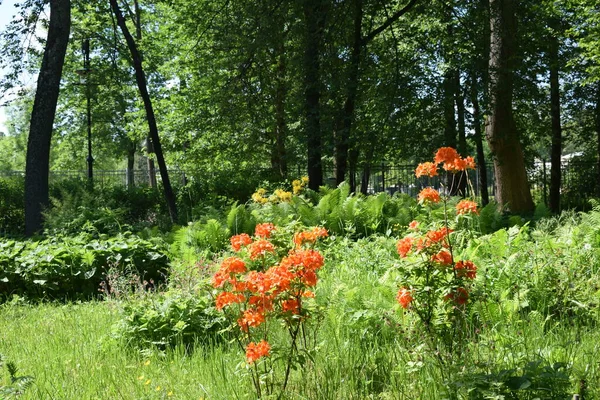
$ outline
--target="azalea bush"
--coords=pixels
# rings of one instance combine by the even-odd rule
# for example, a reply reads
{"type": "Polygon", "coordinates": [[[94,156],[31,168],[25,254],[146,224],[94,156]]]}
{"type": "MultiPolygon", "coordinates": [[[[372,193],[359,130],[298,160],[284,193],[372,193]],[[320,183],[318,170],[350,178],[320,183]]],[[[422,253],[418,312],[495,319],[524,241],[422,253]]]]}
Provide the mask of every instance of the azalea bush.
{"type": "Polygon", "coordinates": [[[295,233],[293,237],[285,230],[268,223],[256,225],[254,236],[240,234],[231,237],[231,244],[235,255],[224,259],[211,281],[217,292],[215,303],[218,310],[222,310],[229,321],[236,340],[246,354],[246,367],[250,374],[258,397],[278,392],[283,393],[289,381],[291,370],[300,364],[305,367],[313,350],[307,325],[314,316],[315,308],[312,301],[318,280],[317,272],[323,265],[324,259],[321,253],[314,248],[316,240],[327,237],[327,231],[320,227],[295,233]],[[275,343],[271,342],[278,329],[283,329],[288,339],[275,343]]]}
{"type": "MultiPolygon", "coordinates": [[[[429,187],[423,189],[418,196],[418,201],[429,213],[431,219],[426,228],[421,227],[426,224],[414,221],[409,224],[410,233],[397,242],[397,251],[402,260],[401,285],[396,298],[401,307],[411,313],[415,314],[422,325],[431,350],[439,355],[438,359],[443,364],[449,362],[447,358],[462,350],[465,343],[464,339],[467,310],[474,280],[477,274],[477,267],[471,260],[461,259],[459,246],[455,238],[455,229],[471,227],[464,220],[470,216],[478,214],[477,204],[471,200],[463,199],[456,203],[454,213],[448,208],[449,196],[440,194],[438,190],[429,187]],[[441,216],[436,220],[430,206],[439,203],[443,204],[441,216]]],[[[465,186],[461,180],[469,180],[465,170],[474,168],[475,164],[471,157],[462,158],[453,148],[445,147],[437,151],[434,161],[420,164],[416,170],[416,176],[436,176],[440,167],[451,174],[445,192],[452,193],[465,186]]]]}

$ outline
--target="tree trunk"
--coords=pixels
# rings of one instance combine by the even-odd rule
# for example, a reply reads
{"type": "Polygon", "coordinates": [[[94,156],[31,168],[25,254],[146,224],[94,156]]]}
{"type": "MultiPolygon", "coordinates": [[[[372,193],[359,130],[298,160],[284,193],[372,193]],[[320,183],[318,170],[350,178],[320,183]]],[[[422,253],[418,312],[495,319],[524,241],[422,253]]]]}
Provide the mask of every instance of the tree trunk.
{"type": "Polygon", "coordinates": [[[559,44],[556,35],[551,35],[549,39],[549,63],[551,110],[552,129],[551,152],[551,169],[550,173],[551,177],[550,185],[549,206],[550,210],[554,213],[560,213],[561,166],[562,146],[562,131],[560,117],[561,112],[560,107],[559,70],[559,44]]]}
{"type": "Polygon", "coordinates": [[[307,166],[309,181],[309,188],[316,191],[323,183],[323,176],[321,147],[320,102],[321,91],[320,86],[320,58],[323,35],[323,29],[326,13],[326,8],[322,0],[304,0],[303,8],[305,20],[305,39],[304,60],[305,112],[306,124],[305,129],[307,141],[307,166]]]}
{"type": "Polygon", "coordinates": [[[395,13],[387,18],[382,24],[365,36],[362,36],[363,0],[354,0],[354,21],[353,40],[350,59],[350,63],[346,96],[343,107],[334,125],[335,133],[334,131],[335,152],[334,157],[335,175],[336,183],[339,184],[345,180],[346,171],[348,167],[349,153],[356,145],[356,140],[353,140],[352,133],[352,127],[358,91],[360,66],[362,50],[378,35],[390,26],[412,8],[416,4],[417,0],[411,0],[403,7],[395,13]]]}
{"type": "Polygon", "coordinates": [[[472,72],[471,81],[471,102],[473,109],[473,120],[474,138],[476,146],[476,153],[477,165],[479,176],[479,187],[482,204],[483,207],[489,203],[488,183],[487,174],[487,167],[483,147],[481,114],[478,96],[477,79],[474,72],[472,72]]]}
{"type": "MultiPolygon", "coordinates": [[[[455,70],[454,84],[457,115],[457,128],[458,126],[457,134],[458,138],[457,143],[457,150],[463,157],[467,156],[466,130],[465,123],[465,107],[463,94],[461,86],[460,75],[460,71],[455,70]]],[[[458,183],[458,193],[463,197],[467,195],[467,180],[465,176],[461,176],[458,183]]]]}
{"type": "Polygon", "coordinates": [[[360,151],[355,142],[352,147],[349,151],[348,163],[349,171],[349,181],[350,189],[351,193],[355,193],[357,186],[357,172],[358,160],[360,155],[360,151]]]}
{"type": "MultiPolygon", "coordinates": [[[[443,94],[444,129],[444,145],[449,147],[456,148],[457,146],[456,133],[456,123],[454,103],[455,87],[454,74],[454,70],[448,70],[445,74],[442,84],[443,94]]],[[[453,196],[458,194],[458,180],[455,179],[457,175],[450,172],[445,172],[446,183],[446,187],[452,197],[453,196]]]]}
{"type": "Polygon", "coordinates": [[[70,0],[50,0],[50,17],[47,40],[40,70],[31,118],[26,158],[25,197],[25,235],[30,236],[42,229],[42,211],[49,203],[49,163],[51,139],[65,56],[70,33],[71,17],[70,0]]]}
{"type": "Polygon", "coordinates": [[[370,144],[366,149],[365,161],[363,169],[363,173],[361,183],[361,193],[365,195],[368,193],[368,189],[370,176],[371,172],[371,168],[373,160],[376,138],[375,134],[371,135],[372,140],[370,144]]]}
{"type": "Polygon", "coordinates": [[[336,123],[336,132],[334,132],[335,148],[335,178],[338,185],[344,181],[346,174],[349,152],[352,147],[350,142],[351,131],[358,89],[360,60],[362,47],[362,32],[363,0],[354,0],[354,18],[353,41],[351,52],[346,97],[343,107],[336,123]]]}
{"type": "Polygon", "coordinates": [[[276,60],[277,66],[275,97],[275,103],[274,107],[275,111],[275,119],[274,140],[271,159],[273,172],[279,177],[283,179],[287,178],[287,158],[285,142],[287,137],[287,127],[285,113],[285,102],[287,93],[286,80],[286,64],[284,38],[280,37],[278,44],[276,60]]]}
{"type": "Polygon", "coordinates": [[[490,48],[489,71],[489,90],[490,110],[486,128],[486,136],[490,149],[493,154],[496,180],[496,199],[499,205],[514,213],[529,213],[533,211],[534,207],[527,178],[523,152],[517,131],[512,109],[514,57],[515,23],[513,0],[490,0],[490,48]]]}
{"type": "Polygon", "coordinates": [[[135,42],[127,26],[120,8],[116,0],[110,0],[110,4],[117,20],[117,23],[121,29],[125,38],[132,57],[138,88],[144,104],[153,149],[157,159],[162,180],[165,198],[167,203],[171,220],[173,223],[177,221],[177,211],[174,193],[171,186],[165,161],[163,155],[154,112],[149,94],[147,88],[147,83],[144,71],[142,65],[142,59],[135,42]]]}

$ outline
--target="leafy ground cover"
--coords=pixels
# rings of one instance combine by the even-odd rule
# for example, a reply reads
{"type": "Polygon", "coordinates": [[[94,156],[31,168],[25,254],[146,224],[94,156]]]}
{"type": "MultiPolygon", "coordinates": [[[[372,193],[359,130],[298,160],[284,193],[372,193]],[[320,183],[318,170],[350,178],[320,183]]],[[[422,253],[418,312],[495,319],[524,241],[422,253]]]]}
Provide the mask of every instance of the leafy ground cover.
{"type": "MultiPolygon", "coordinates": [[[[163,237],[168,243],[171,262],[167,283],[149,288],[119,269],[103,275],[105,301],[33,304],[17,295],[0,306],[0,352],[5,369],[0,371],[0,392],[6,397],[74,399],[137,398],[280,399],[567,399],[576,394],[589,399],[600,398],[600,329],[600,206],[587,213],[564,213],[558,217],[527,221],[520,217],[505,218],[492,206],[479,210],[473,201],[448,198],[428,188],[417,199],[351,196],[344,186],[321,194],[307,193],[301,197],[289,192],[258,190],[252,203],[233,206],[225,217],[212,212],[197,222],[163,237]]],[[[432,162],[419,167],[424,175],[438,171],[432,162]]],[[[470,161],[454,156],[451,167],[470,161]]],[[[87,249],[81,242],[71,247],[87,249]]]]}
{"type": "MultiPolygon", "coordinates": [[[[556,219],[545,224],[547,229],[514,228],[473,239],[465,249],[480,266],[476,280],[478,293],[473,293],[471,311],[465,329],[469,344],[441,367],[423,339],[422,325],[413,313],[402,308],[394,299],[400,283],[400,262],[395,252],[396,238],[376,236],[356,241],[343,237],[329,239],[316,298],[322,312],[310,322],[316,337],[315,353],[309,367],[293,371],[285,397],[324,399],[355,398],[472,398],[565,399],[584,389],[588,398],[597,398],[600,375],[597,320],[598,285],[596,272],[598,241],[587,242],[596,237],[598,213],[572,217],[571,223],[556,219]]],[[[184,343],[166,348],[149,346],[146,352],[126,346],[115,334],[129,301],[121,300],[61,305],[55,304],[29,305],[17,300],[2,306],[0,352],[24,373],[36,379],[23,398],[99,399],[108,398],[255,398],[243,350],[233,342],[201,340],[191,353],[184,343]]]]}

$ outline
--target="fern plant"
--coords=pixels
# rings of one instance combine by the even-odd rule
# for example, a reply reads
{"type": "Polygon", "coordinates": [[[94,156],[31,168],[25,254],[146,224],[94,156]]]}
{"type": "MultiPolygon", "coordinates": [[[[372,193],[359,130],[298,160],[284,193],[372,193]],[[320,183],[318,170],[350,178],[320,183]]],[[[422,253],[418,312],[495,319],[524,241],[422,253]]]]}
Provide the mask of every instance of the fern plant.
{"type": "Polygon", "coordinates": [[[5,366],[8,373],[8,383],[4,384],[4,380],[0,380],[0,398],[5,399],[16,398],[20,396],[33,384],[34,380],[33,376],[19,376],[17,366],[12,362],[5,362],[4,358],[0,353],[0,369],[3,370],[5,366]]]}

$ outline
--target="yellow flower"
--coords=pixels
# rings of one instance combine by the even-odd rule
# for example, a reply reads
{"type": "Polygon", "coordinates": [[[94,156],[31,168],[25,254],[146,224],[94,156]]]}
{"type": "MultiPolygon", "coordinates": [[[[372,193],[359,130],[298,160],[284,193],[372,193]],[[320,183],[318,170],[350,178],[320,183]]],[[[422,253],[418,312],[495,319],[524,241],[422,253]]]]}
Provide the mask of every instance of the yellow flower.
{"type": "Polygon", "coordinates": [[[144,366],[146,366],[150,365],[151,361],[149,360],[147,360],[144,364],[144,366]]]}
{"type": "Polygon", "coordinates": [[[291,201],[292,196],[291,192],[288,192],[281,189],[276,189],[274,194],[279,200],[285,202],[287,201],[291,201]]]}
{"type": "Polygon", "coordinates": [[[173,392],[171,391],[170,390],[167,394],[168,398],[169,397],[173,396],[173,392]]]}
{"type": "Polygon", "coordinates": [[[304,177],[301,177],[302,184],[305,185],[309,182],[309,178],[306,176],[302,176],[304,177]]]}
{"type": "MultiPolygon", "coordinates": [[[[264,192],[260,193],[258,192],[262,189],[259,189],[259,191],[255,192],[252,196],[252,200],[257,203],[262,204],[266,203],[268,200],[264,197],[263,196],[264,192]]],[[[265,191],[264,190],[264,189],[261,190],[265,191]]]]}
{"type": "Polygon", "coordinates": [[[144,378],[144,377],[142,374],[140,377],[139,375],[137,379],[139,380],[143,380],[144,378]]]}
{"type": "Polygon", "coordinates": [[[148,385],[151,383],[151,379],[147,379],[149,380],[145,380],[147,381],[143,384],[148,385]]]}
{"type": "Polygon", "coordinates": [[[162,390],[161,389],[160,385],[159,387],[158,385],[155,390],[158,391],[162,390]]]}

